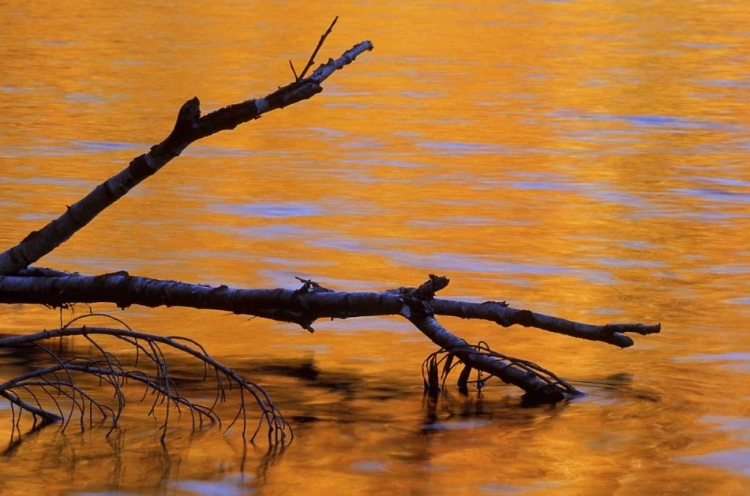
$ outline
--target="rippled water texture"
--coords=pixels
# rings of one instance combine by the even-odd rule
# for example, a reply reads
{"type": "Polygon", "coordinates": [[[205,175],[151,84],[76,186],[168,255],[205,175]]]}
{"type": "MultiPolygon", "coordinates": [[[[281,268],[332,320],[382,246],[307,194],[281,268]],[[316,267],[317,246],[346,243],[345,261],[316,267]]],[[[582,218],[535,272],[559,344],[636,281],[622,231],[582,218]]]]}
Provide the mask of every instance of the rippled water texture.
{"type": "MultiPolygon", "coordinates": [[[[589,395],[556,408],[521,409],[518,390],[495,382],[465,401],[453,392],[432,412],[422,403],[421,361],[435,348],[416,330],[397,318],[318,322],[315,335],[287,325],[193,309],[93,308],[120,316],[137,329],[200,339],[213,356],[267,387],[296,430],[297,439],[285,452],[266,454],[264,446],[244,448],[238,433],[208,429],[192,436],[188,419],[171,426],[167,452],[158,443],[157,423],[134,401],[120,430],[105,439],[106,430],[46,429],[0,460],[0,491],[4,493],[168,494],[743,494],[750,489],[750,243],[750,104],[750,8],[746,1],[713,2],[543,1],[320,4],[300,2],[254,5],[219,1],[174,4],[18,2],[0,4],[0,248],[7,249],[166,136],[183,101],[199,95],[204,112],[268,93],[291,80],[290,58],[299,71],[334,14],[341,18],[317,60],[333,57],[366,38],[376,47],[325,83],[322,95],[195,144],[39,264],[92,275],[121,269],[144,276],[241,287],[296,287],[298,275],[339,290],[379,290],[422,283],[431,272],[452,278],[443,296],[473,300],[508,300],[512,305],[586,322],[662,322],[663,334],[636,338],[636,346],[625,350],[528,329],[445,319],[446,326],[469,341],[487,340],[496,350],[548,366],[589,395]]],[[[58,325],[59,312],[30,306],[0,306],[0,333],[22,333],[58,325]]],[[[0,356],[2,380],[43,362],[35,356],[0,356]]],[[[10,437],[10,409],[0,403],[0,435],[10,437]]],[[[61,343],[78,354],[92,352],[83,339],[61,343]]]]}

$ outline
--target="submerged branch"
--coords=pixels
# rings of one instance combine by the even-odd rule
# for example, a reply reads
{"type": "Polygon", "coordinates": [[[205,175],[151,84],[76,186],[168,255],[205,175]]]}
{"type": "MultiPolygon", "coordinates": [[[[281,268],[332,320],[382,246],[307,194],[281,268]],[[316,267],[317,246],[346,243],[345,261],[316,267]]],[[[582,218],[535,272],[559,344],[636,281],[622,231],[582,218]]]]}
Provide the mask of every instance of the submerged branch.
{"type": "MultiPolygon", "coordinates": [[[[433,303],[435,293],[448,285],[448,278],[430,275],[430,279],[417,288],[403,288],[399,290],[404,303],[400,312],[405,317],[436,344],[451,355],[450,362],[454,356],[466,366],[459,379],[459,389],[464,391],[466,378],[472,369],[498,377],[503,381],[515,385],[525,391],[524,399],[529,403],[556,403],[566,398],[583,394],[550,372],[532,363],[511,358],[492,351],[486,346],[470,346],[466,341],[452,334],[435,320],[433,303]]],[[[428,369],[425,383],[427,392],[434,397],[438,388],[437,369],[434,362],[428,369]]],[[[450,370],[450,363],[446,365],[447,371],[444,375],[443,382],[450,370]]]]}
{"type": "Polygon", "coordinates": [[[80,419],[82,429],[84,420],[88,416],[93,423],[93,410],[98,410],[102,419],[111,421],[111,430],[116,428],[126,402],[123,388],[127,382],[141,383],[145,388],[143,400],[148,392],[154,393],[150,415],[154,414],[157,407],[166,403],[162,425],[162,443],[165,442],[170,408],[186,407],[191,414],[194,428],[206,421],[221,425],[221,420],[215,410],[216,405],[226,399],[225,379],[232,385],[239,386],[241,400],[236,416],[226,429],[240,421],[243,437],[253,443],[264,424],[269,445],[289,443],[294,437],[291,429],[264,389],[255,382],[243,379],[233,370],[210,357],[202,347],[190,339],[177,336],[162,336],[125,329],[101,327],[71,327],[70,324],[95,315],[88,315],[74,319],[67,327],[30,334],[0,338],[0,348],[36,345],[48,351],[39,343],[55,338],[83,336],[103,355],[98,361],[88,357],[75,357],[65,360],[50,352],[58,364],[31,371],[0,384],[0,394],[22,411],[27,411],[46,424],[65,421],[65,427],[76,413],[80,419]],[[208,378],[207,370],[215,370],[216,398],[211,406],[198,404],[181,395],[168,372],[167,359],[161,349],[161,345],[186,353],[205,365],[204,380],[208,378]],[[136,353],[135,367],[128,370],[96,340],[94,336],[111,336],[129,344],[136,353]],[[113,389],[115,404],[113,408],[89,394],[82,385],[76,384],[74,376],[79,377],[83,375],[96,377],[113,389]],[[255,401],[261,413],[257,426],[249,428],[250,413],[245,401],[246,394],[255,401]],[[148,374],[139,363],[139,355],[145,358],[157,372],[148,374]],[[70,414],[64,415],[60,404],[60,397],[67,398],[71,404],[70,414]],[[52,413],[48,405],[53,405],[58,414],[52,413]],[[26,400],[24,396],[31,396],[32,401],[26,400]]]}
{"type": "Polygon", "coordinates": [[[519,366],[511,360],[489,353],[483,353],[474,346],[470,345],[462,339],[454,335],[441,325],[431,315],[410,313],[408,318],[413,324],[436,344],[455,356],[468,367],[496,376],[504,382],[515,385],[525,391],[527,400],[536,403],[555,403],[568,397],[583,394],[574,388],[564,383],[550,381],[527,368],[519,366]]]}

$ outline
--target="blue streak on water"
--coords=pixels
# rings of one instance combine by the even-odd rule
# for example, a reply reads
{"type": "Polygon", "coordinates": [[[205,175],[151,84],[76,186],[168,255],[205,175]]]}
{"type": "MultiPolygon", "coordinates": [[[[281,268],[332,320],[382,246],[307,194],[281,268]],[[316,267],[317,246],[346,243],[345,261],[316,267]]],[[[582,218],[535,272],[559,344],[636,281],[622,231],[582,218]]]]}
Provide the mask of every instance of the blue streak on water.
{"type": "Polygon", "coordinates": [[[687,357],[678,357],[673,359],[674,361],[681,362],[707,362],[730,361],[750,361],[750,353],[730,352],[731,353],[715,354],[707,354],[695,355],[687,357]]]}
{"type": "Polygon", "coordinates": [[[743,80],[737,79],[724,79],[718,78],[716,79],[706,79],[698,80],[697,82],[704,85],[709,86],[731,88],[736,88],[743,89],[750,88],[750,80],[748,79],[743,80]]]}
{"type": "Polygon", "coordinates": [[[283,218],[306,217],[322,215],[323,213],[320,207],[314,204],[299,202],[289,202],[285,203],[260,203],[238,204],[214,205],[210,210],[219,213],[251,217],[272,218],[283,218]]]}
{"type": "Polygon", "coordinates": [[[107,102],[100,96],[95,94],[76,92],[65,94],[65,99],[76,103],[80,103],[92,105],[102,105],[107,102]]]}
{"type": "Polygon", "coordinates": [[[342,131],[323,127],[309,126],[311,127],[307,127],[307,130],[313,132],[317,133],[322,134],[329,137],[342,137],[346,135],[346,133],[342,131]]]}
{"type": "Polygon", "coordinates": [[[213,482],[194,480],[185,480],[183,481],[176,481],[169,483],[169,486],[177,490],[188,491],[197,494],[209,494],[215,496],[239,496],[256,493],[255,489],[250,487],[245,486],[239,487],[235,484],[224,482],[213,482]]]}
{"type": "Polygon", "coordinates": [[[32,176],[34,177],[22,178],[16,178],[0,177],[0,183],[11,184],[18,184],[32,186],[38,185],[51,186],[58,186],[64,188],[70,188],[71,190],[75,190],[83,188],[91,188],[97,185],[98,181],[93,181],[61,177],[54,177],[32,176]]]}
{"type": "Polygon", "coordinates": [[[695,464],[706,465],[721,469],[740,473],[745,476],[750,477],[750,448],[740,448],[732,450],[718,451],[702,455],[697,455],[677,457],[678,461],[695,464]]]}
{"type": "Polygon", "coordinates": [[[32,91],[26,88],[7,86],[0,86],[0,92],[7,93],[27,93],[32,91]]]}
{"type": "Polygon", "coordinates": [[[605,183],[585,183],[579,182],[568,176],[561,174],[537,174],[533,175],[515,174],[515,177],[523,179],[493,180],[481,180],[475,177],[468,178],[472,185],[472,189],[482,189],[495,188],[500,189],[509,188],[526,191],[551,191],[577,194],[591,198],[601,202],[614,203],[636,208],[640,211],[652,212],[655,216],[661,214],[660,210],[655,204],[644,197],[635,195],[619,189],[615,189],[612,185],[605,183]]]}
{"type": "Polygon", "coordinates": [[[394,131],[396,132],[392,132],[392,135],[397,137],[404,138],[416,138],[423,135],[423,133],[412,131],[394,131]]]}
{"type": "Polygon", "coordinates": [[[624,123],[648,128],[653,132],[657,128],[679,129],[683,130],[687,129],[740,130],[739,126],[720,123],[712,120],[683,117],[660,115],[639,114],[629,115],[623,115],[599,113],[583,113],[567,109],[562,109],[548,114],[549,117],[558,118],[563,118],[567,120],[577,120],[608,121],[624,123]]]}
{"type": "MultiPolygon", "coordinates": [[[[480,217],[458,216],[445,216],[435,223],[439,225],[453,225],[458,224],[466,226],[483,226],[496,224],[497,220],[490,217],[480,217]]],[[[424,221],[424,225],[429,225],[429,221],[424,221]]],[[[414,225],[420,221],[413,221],[414,225]]]]}
{"type": "Polygon", "coordinates": [[[41,143],[34,144],[34,146],[19,148],[6,148],[2,149],[2,154],[6,157],[67,157],[90,153],[121,151],[133,151],[136,155],[140,150],[144,151],[148,150],[150,145],[131,143],[99,141],[89,141],[73,140],[64,145],[53,145],[41,143]]]}
{"type": "Polygon", "coordinates": [[[492,422],[488,420],[482,420],[477,419],[477,420],[452,421],[446,422],[440,422],[421,425],[421,430],[434,431],[443,431],[466,430],[474,429],[488,426],[492,424],[492,422]]]}
{"type": "Polygon", "coordinates": [[[354,471],[370,473],[387,472],[387,465],[386,463],[373,460],[361,460],[351,464],[350,467],[354,471]]]}
{"type": "Polygon", "coordinates": [[[692,175],[690,177],[691,181],[708,183],[722,186],[733,187],[739,187],[750,188],[750,182],[737,179],[717,177],[698,176],[692,175]]]}
{"type": "Polygon", "coordinates": [[[438,99],[445,96],[445,92],[431,91],[401,91],[399,94],[404,97],[418,99],[438,99]]]}
{"type": "Polygon", "coordinates": [[[499,145],[449,141],[421,141],[416,143],[418,147],[434,150],[439,154],[450,155],[473,154],[497,154],[510,153],[510,149],[499,145]]]}
{"type": "Polygon", "coordinates": [[[712,424],[718,424],[715,428],[716,431],[725,432],[729,433],[735,439],[743,441],[750,441],[750,418],[744,418],[716,415],[711,415],[701,418],[699,421],[712,424]]]}
{"type": "Polygon", "coordinates": [[[118,142],[98,141],[91,141],[75,140],[70,142],[72,152],[73,151],[98,152],[102,152],[124,150],[148,150],[149,146],[141,144],[118,142]]]}
{"type": "Polygon", "coordinates": [[[616,282],[607,271],[587,268],[577,268],[568,266],[545,264],[541,261],[534,264],[529,264],[491,260],[481,257],[475,257],[457,253],[437,253],[425,255],[420,255],[410,252],[403,252],[399,254],[393,254],[392,258],[406,265],[420,267],[431,270],[438,268],[445,271],[451,270],[489,274],[510,275],[508,274],[539,276],[565,276],[574,277],[597,284],[605,284],[612,285],[616,282]]]}
{"type": "Polygon", "coordinates": [[[750,265],[738,264],[724,264],[720,265],[713,265],[708,267],[697,269],[692,269],[697,273],[717,274],[728,275],[735,275],[733,274],[741,275],[750,273],[750,265]]]}
{"type": "Polygon", "coordinates": [[[644,241],[633,240],[629,240],[620,243],[621,246],[632,249],[643,250],[653,250],[661,248],[661,246],[657,244],[644,241]]]}
{"type": "Polygon", "coordinates": [[[576,189],[572,185],[564,183],[537,181],[503,181],[502,184],[511,188],[530,191],[536,190],[549,191],[557,191],[572,190],[576,189]]]}
{"type": "Polygon", "coordinates": [[[609,267],[632,268],[663,268],[668,266],[664,263],[655,261],[649,261],[639,260],[641,261],[623,259],[605,258],[600,258],[595,261],[600,265],[609,267]]]}
{"type": "Polygon", "coordinates": [[[339,162],[343,165],[356,166],[390,167],[399,168],[408,168],[412,169],[424,167],[424,164],[422,164],[404,161],[388,159],[363,158],[359,159],[346,159],[339,162]]]}
{"type": "Polygon", "coordinates": [[[750,204],[750,193],[746,194],[711,188],[678,188],[670,190],[679,196],[696,197],[708,202],[724,202],[750,204]]]}
{"type": "Polygon", "coordinates": [[[346,238],[340,235],[332,235],[328,237],[320,233],[308,241],[308,245],[324,248],[329,248],[336,249],[347,252],[356,252],[373,254],[382,256],[388,258],[398,257],[401,252],[394,248],[389,248],[389,246],[395,246],[397,242],[402,247],[405,243],[399,240],[390,241],[383,238],[378,240],[378,245],[373,245],[370,239],[346,238]]]}
{"type": "MultiPolygon", "coordinates": [[[[245,236],[253,238],[274,239],[288,239],[311,238],[321,235],[319,231],[294,225],[270,225],[272,226],[241,228],[226,228],[221,230],[231,232],[241,236],[245,236]]],[[[215,230],[216,226],[206,226],[205,230],[215,230]]]]}

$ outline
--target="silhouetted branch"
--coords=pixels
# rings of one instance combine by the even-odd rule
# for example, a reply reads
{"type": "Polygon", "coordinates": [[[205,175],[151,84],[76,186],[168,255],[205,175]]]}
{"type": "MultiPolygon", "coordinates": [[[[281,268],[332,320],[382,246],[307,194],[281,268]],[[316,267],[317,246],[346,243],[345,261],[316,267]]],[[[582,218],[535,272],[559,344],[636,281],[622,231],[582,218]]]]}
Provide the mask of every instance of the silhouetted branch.
{"type": "MultiPolygon", "coordinates": [[[[225,381],[238,387],[241,400],[237,413],[226,429],[230,428],[237,422],[241,422],[243,439],[254,442],[262,427],[266,426],[267,439],[270,444],[285,444],[293,439],[292,431],[266,392],[260,385],[242,378],[229,368],[210,357],[204,348],[191,339],[177,336],[162,336],[125,329],[101,327],[73,327],[69,324],[100,315],[86,315],[74,319],[64,327],[32,334],[0,338],[0,347],[16,347],[34,344],[45,349],[57,363],[51,366],[31,371],[0,384],[0,394],[11,402],[12,407],[33,414],[35,426],[38,418],[45,424],[64,421],[65,429],[73,417],[78,416],[83,430],[86,417],[93,423],[95,409],[100,419],[110,421],[111,431],[116,428],[126,403],[124,386],[129,383],[139,383],[145,387],[142,401],[149,392],[154,393],[149,415],[155,415],[158,407],[164,405],[161,440],[164,444],[171,408],[186,408],[191,415],[193,428],[203,425],[204,421],[221,426],[222,422],[215,410],[216,406],[226,400],[225,381]],[[168,371],[168,361],[161,347],[165,346],[185,353],[205,364],[203,380],[208,379],[208,371],[213,370],[216,383],[216,396],[211,406],[197,404],[180,394],[168,371]],[[84,336],[102,356],[98,359],[87,357],[75,357],[63,360],[39,343],[52,339],[71,336],[84,336]],[[96,340],[94,336],[111,336],[130,345],[136,353],[133,369],[128,369],[96,340]],[[115,406],[111,406],[92,396],[76,380],[76,376],[94,376],[113,389],[115,406]],[[255,401],[261,412],[260,418],[254,428],[249,425],[251,415],[246,402],[246,394],[255,401]],[[144,357],[155,371],[148,374],[139,363],[139,357],[144,357]],[[61,396],[69,401],[71,410],[67,415],[63,413],[60,403],[61,396]]],[[[19,415],[14,417],[14,434],[18,430],[19,415]]]]}
{"type": "Polygon", "coordinates": [[[372,43],[367,40],[349,49],[337,59],[322,65],[308,78],[301,78],[264,97],[230,105],[201,117],[200,103],[197,97],[188,100],[179,110],[174,129],[164,141],[152,147],[150,151],[132,160],[128,167],[98,186],[84,198],[67,208],[66,212],[38,231],[33,231],[16,246],[0,254],[0,274],[14,274],[32,264],[59,246],[94,219],[97,215],[125,195],[141,182],[157,172],[192,143],[198,140],[225,130],[230,130],[243,123],[258,118],[263,114],[308,99],[322,91],[321,83],[333,73],[355,60],[358,55],[373,48],[372,43]]]}
{"type": "MultiPolygon", "coordinates": [[[[473,346],[450,332],[435,319],[436,315],[488,320],[505,327],[516,324],[624,347],[633,346],[633,340],[626,333],[648,334],[660,332],[660,325],[626,324],[590,325],[509,307],[506,303],[490,301],[480,304],[435,298],[435,294],[447,286],[449,279],[432,275],[418,288],[405,287],[379,292],[344,292],[331,290],[304,278],[299,289],[234,289],[223,285],[216,287],[132,276],[125,271],[88,276],[28,266],[59,246],[125,194],[176,157],[193,142],[260,117],[264,113],[305,100],[322,91],[321,82],[374,46],[366,40],[317,68],[309,77],[305,77],[338,17],[324,33],[299,77],[289,61],[296,80],[266,96],[231,105],[202,116],[198,97],[188,100],[180,109],[172,132],[160,143],[130,162],[127,168],[101,184],[55,220],[0,255],[0,303],[31,303],[63,308],[72,304],[109,302],[123,308],[136,304],[149,307],[176,306],[219,310],[294,323],[313,333],[313,324],[317,319],[401,315],[441,348],[424,362],[425,390],[434,398],[443,387],[451,371],[462,366],[457,383],[460,392],[467,393],[471,371],[478,372],[477,387],[484,383],[483,373],[524,389],[524,400],[533,403],[554,403],[582,393],[540,365],[494,352],[483,342],[473,346]]],[[[20,435],[21,413],[31,412],[35,428],[61,421],[65,430],[75,417],[84,429],[86,415],[93,424],[95,415],[116,428],[125,404],[126,384],[140,384],[144,389],[143,399],[153,393],[149,416],[163,410],[161,443],[164,443],[172,409],[189,411],[194,428],[206,422],[222,424],[215,407],[226,399],[226,391],[237,385],[241,403],[229,427],[241,421],[243,438],[253,441],[265,425],[269,446],[281,446],[292,440],[292,431],[261,386],[238,376],[235,372],[210,357],[206,350],[194,340],[177,336],[162,336],[134,331],[117,318],[123,328],[72,326],[88,316],[78,317],[60,328],[28,335],[0,338],[0,348],[33,345],[46,352],[55,364],[35,370],[0,384],[0,395],[10,401],[13,418],[12,448],[16,434],[20,435]],[[212,375],[216,382],[216,395],[211,406],[196,404],[181,394],[170,374],[165,347],[182,352],[203,363],[203,380],[212,375]],[[40,344],[48,339],[82,335],[94,348],[99,356],[64,358],[40,344]],[[127,366],[97,340],[106,335],[128,344],[135,354],[134,366],[127,366]],[[95,397],[77,379],[81,376],[94,377],[114,392],[111,405],[95,397]],[[260,409],[260,417],[254,429],[249,424],[248,398],[252,398],[260,409]],[[69,401],[69,412],[63,412],[63,402],[69,401]]]]}
{"type": "Polygon", "coordinates": [[[653,325],[635,324],[617,324],[595,325],[576,322],[556,317],[525,310],[511,308],[504,302],[489,301],[482,303],[461,302],[441,299],[434,299],[432,303],[435,314],[472,319],[477,319],[493,321],[504,327],[515,325],[521,325],[525,327],[532,327],[577,338],[608,343],[623,348],[632,346],[635,342],[624,333],[634,333],[642,335],[646,335],[660,332],[660,324],[653,325]]]}
{"type": "Polygon", "coordinates": [[[433,400],[437,400],[438,393],[446,390],[446,382],[452,371],[460,367],[462,368],[456,383],[457,388],[462,395],[469,395],[468,383],[474,383],[479,392],[490,377],[497,377],[507,383],[515,384],[524,389],[526,385],[526,380],[517,385],[515,378],[519,371],[535,378],[534,384],[528,383],[531,387],[522,398],[527,405],[549,403],[551,399],[573,397],[584,394],[550,371],[532,362],[508,356],[491,350],[485,341],[475,345],[463,344],[449,349],[443,348],[429,355],[423,363],[423,375],[425,391],[433,400]],[[489,361],[487,367],[480,366],[472,357],[480,355],[495,358],[495,362],[489,361]],[[477,380],[469,381],[471,372],[477,370],[477,380]],[[468,356],[470,360],[466,361],[461,356],[468,356]],[[489,374],[485,378],[482,374],[489,374]]]}
{"type": "MultiPolygon", "coordinates": [[[[94,277],[77,275],[49,277],[0,276],[0,303],[42,303],[54,306],[65,306],[71,303],[89,303],[112,302],[123,308],[135,304],[147,306],[183,306],[204,309],[213,309],[295,323],[313,333],[312,324],[319,318],[347,318],[368,316],[403,315],[436,344],[456,357],[467,367],[493,375],[524,390],[527,398],[537,402],[553,403],[580,392],[541,367],[497,353],[486,347],[480,349],[455,336],[435,320],[434,316],[441,314],[489,320],[505,326],[517,323],[621,346],[631,346],[633,342],[624,332],[647,334],[660,332],[660,325],[646,326],[639,324],[614,324],[595,326],[510,308],[505,303],[489,302],[478,304],[434,298],[435,293],[448,285],[448,278],[431,275],[428,281],[417,288],[402,288],[380,292],[339,292],[323,287],[314,281],[297,278],[304,283],[297,290],[277,289],[233,289],[226,286],[213,287],[131,276],[124,271],[94,277]]],[[[14,344],[7,338],[0,341],[0,346],[14,344]]],[[[143,350],[154,362],[161,363],[153,354],[143,350]]],[[[151,337],[149,343],[161,342],[161,338],[151,337]]],[[[66,334],[85,331],[67,330],[66,334]]],[[[433,389],[435,380],[428,380],[433,389]]],[[[169,396],[168,384],[164,396],[169,396]]],[[[35,336],[54,337],[47,334],[35,336]]],[[[213,363],[214,367],[228,374],[213,363]]]]}
{"type": "Polygon", "coordinates": [[[326,32],[322,35],[318,44],[314,50],[308,62],[301,73],[297,79],[303,78],[309,69],[315,62],[315,58],[318,52],[324,43],[327,37],[331,32],[338,19],[338,16],[336,16],[329,27],[326,32]]]}
{"type": "MultiPolygon", "coordinates": [[[[72,303],[114,303],[123,309],[134,304],[151,307],[178,306],[226,311],[241,314],[258,316],[274,320],[294,323],[312,332],[312,324],[319,318],[344,318],[400,314],[403,304],[404,293],[408,288],[378,292],[340,292],[327,289],[312,281],[301,279],[304,283],[300,289],[235,289],[223,285],[216,287],[140,277],[122,271],[98,276],[69,275],[53,277],[0,276],[0,303],[36,303],[60,307],[72,303]]],[[[624,324],[590,325],[508,307],[505,303],[487,302],[481,304],[441,299],[429,299],[433,314],[493,321],[505,327],[516,324],[623,347],[633,346],[633,340],[623,333],[651,334],[660,332],[660,325],[624,324]]],[[[448,278],[434,278],[418,289],[423,299],[448,285],[448,278]]]]}

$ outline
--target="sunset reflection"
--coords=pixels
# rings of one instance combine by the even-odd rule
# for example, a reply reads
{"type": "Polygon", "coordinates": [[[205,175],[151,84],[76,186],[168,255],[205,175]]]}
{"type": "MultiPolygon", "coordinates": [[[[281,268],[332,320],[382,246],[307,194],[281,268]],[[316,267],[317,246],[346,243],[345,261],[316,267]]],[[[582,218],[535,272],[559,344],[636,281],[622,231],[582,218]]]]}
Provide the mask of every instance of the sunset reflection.
{"type": "MultiPolygon", "coordinates": [[[[550,368],[589,394],[567,405],[521,409],[519,391],[498,381],[466,399],[453,390],[432,413],[423,403],[420,364],[435,346],[399,317],[316,322],[314,335],[288,324],[191,309],[93,308],[115,314],[139,330],[195,338],[215,357],[267,387],[298,437],[282,454],[242,445],[241,438],[216,428],[192,436],[189,421],[175,425],[167,451],[162,451],[147,406],[134,401],[122,428],[109,440],[105,430],[46,430],[24,442],[0,468],[2,492],[49,492],[280,494],[742,494],[748,487],[748,336],[750,276],[750,170],[747,166],[749,10],[742,1],[727,2],[512,2],[341,4],[326,9],[309,2],[238,5],[223,2],[162,5],[140,2],[63,4],[44,2],[5,5],[0,20],[0,201],[2,250],[14,245],[168,135],[182,103],[198,95],[204,112],[266,94],[293,80],[288,60],[300,68],[335,15],[340,19],[317,59],[322,63],[367,38],[376,48],[325,81],[323,94],[197,143],[37,264],[92,275],[119,270],[150,277],[247,288],[298,287],[297,275],[338,290],[375,291],[422,284],[432,272],[452,279],[442,296],[473,301],[506,300],[514,306],[586,322],[662,322],[663,334],[641,338],[627,351],[530,329],[446,318],[442,324],[471,343],[485,339],[497,350],[550,368]],[[318,370],[315,380],[269,371],[269,363],[318,370]]],[[[62,317],[56,309],[0,305],[0,334],[15,334],[56,327],[62,317]]],[[[3,381],[41,362],[24,363],[14,355],[0,356],[3,381]]],[[[0,435],[10,435],[10,408],[0,404],[0,435]]],[[[83,340],[67,343],[81,354],[90,352],[83,340]]],[[[208,393],[191,384],[195,396],[208,393]]]]}

